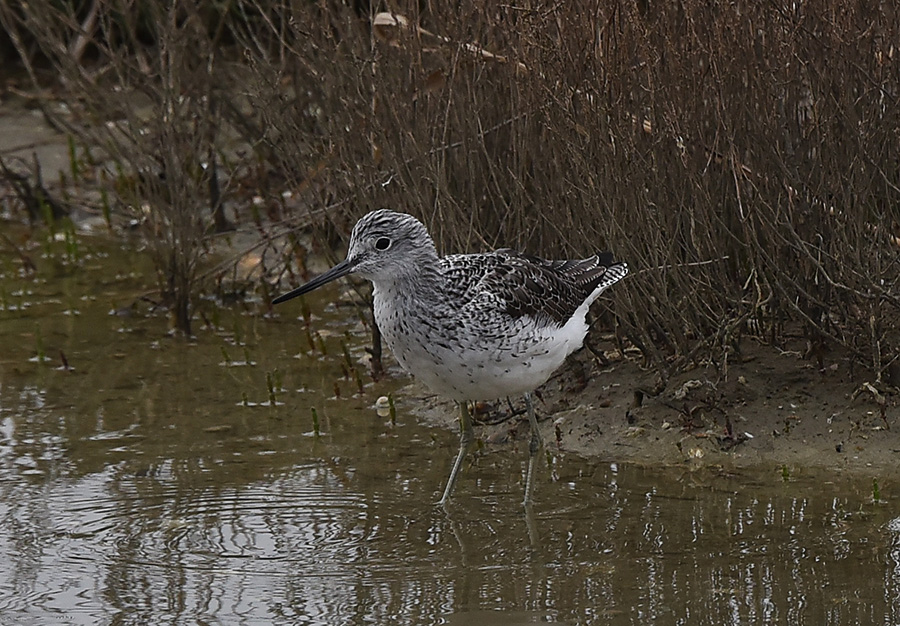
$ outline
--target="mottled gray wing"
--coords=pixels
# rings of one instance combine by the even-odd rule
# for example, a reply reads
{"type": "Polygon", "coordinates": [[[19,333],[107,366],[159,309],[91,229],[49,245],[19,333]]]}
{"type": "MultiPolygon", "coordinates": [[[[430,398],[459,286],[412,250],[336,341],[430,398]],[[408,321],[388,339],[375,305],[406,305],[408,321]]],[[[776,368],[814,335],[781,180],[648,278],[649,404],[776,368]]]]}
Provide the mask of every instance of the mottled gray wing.
{"type": "MultiPolygon", "coordinates": [[[[506,304],[506,313],[515,318],[529,316],[537,320],[562,326],[571,317],[592,291],[589,283],[580,279],[597,268],[597,259],[588,259],[576,261],[551,261],[523,255],[511,250],[497,251],[505,257],[506,262],[498,265],[494,272],[484,278],[483,287],[497,295],[506,304]]],[[[601,267],[600,274],[605,270],[601,267]]]]}
{"type": "Polygon", "coordinates": [[[503,262],[504,258],[494,254],[460,254],[441,257],[440,262],[445,276],[450,298],[462,306],[471,300],[482,292],[481,284],[485,277],[495,270],[498,265],[503,262]]]}
{"type": "MultiPolygon", "coordinates": [[[[504,312],[514,318],[528,316],[548,324],[563,325],[604,280],[614,283],[625,273],[624,266],[614,264],[612,255],[608,253],[580,260],[547,260],[522,254],[510,249],[501,249],[490,255],[468,255],[478,257],[478,269],[457,267],[455,271],[466,274],[466,300],[480,296],[502,303],[504,312]],[[607,274],[612,267],[616,271],[607,274]]],[[[463,264],[473,264],[476,259],[460,259],[463,264]]]]}
{"type": "Polygon", "coordinates": [[[526,255],[511,249],[501,249],[492,253],[448,256],[441,259],[449,290],[449,296],[463,307],[476,298],[485,298],[502,303],[504,312],[514,318],[529,316],[547,323],[562,325],[568,321],[578,308],[604,280],[614,283],[625,274],[624,265],[615,264],[611,252],[579,260],[548,260],[526,255]]]}

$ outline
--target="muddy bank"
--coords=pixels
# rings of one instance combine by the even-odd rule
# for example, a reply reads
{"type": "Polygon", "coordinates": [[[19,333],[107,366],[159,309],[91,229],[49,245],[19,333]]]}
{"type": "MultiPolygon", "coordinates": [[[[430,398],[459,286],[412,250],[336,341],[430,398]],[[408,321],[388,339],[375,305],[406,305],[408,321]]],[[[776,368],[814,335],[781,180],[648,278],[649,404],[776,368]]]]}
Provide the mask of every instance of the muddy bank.
{"type": "MultiPolygon", "coordinates": [[[[536,403],[545,444],[552,449],[617,461],[667,465],[740,467],[769,466],[792,474],[808,467],[877,474],[894,470],[900,443],[896,396],[881,394],[863,369],[846,359],[826,359],[824,371],[796,350],[776,348],[746,339],[741,360],[729,363],[727,377],[713,366],[673,375],[662,393],[654,393],[659,381],[655,372],[643,369],[636,359],[611,356],[609,364],[601,365],[586,349],[581,351],[539,391],[542,399],[536,403]]],[[[520,402],[510,419],[508,404],[500,401],[483,414],[478,436],[488,445],[512,441],[526,452],[529,429],[520,402]]],[[[422,399],[424,419],[454,428],[456,415],[452,403],[432,396],[415,382],[403,391],[422,399]]]]}

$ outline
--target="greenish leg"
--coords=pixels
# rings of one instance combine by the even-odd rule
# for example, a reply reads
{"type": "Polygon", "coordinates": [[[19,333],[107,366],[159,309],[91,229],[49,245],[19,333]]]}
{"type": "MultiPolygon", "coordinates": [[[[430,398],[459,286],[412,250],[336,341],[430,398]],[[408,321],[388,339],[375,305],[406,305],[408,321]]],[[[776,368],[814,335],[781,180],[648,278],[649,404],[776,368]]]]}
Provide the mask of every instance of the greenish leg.
{"type": "Polygon", "coordinates": [[[530,393],[526,393],[525,397],[527,412],[531,430],[531,439],[529,447],[529,460],[526,478],[524,504],[529,506],[532,502],[532,497],[534,486],[534,472],[539,451],[542,447],[542,441],[530,393]]]}
{"type": "Polygon", "coordinates": [[[444,492],[439,502],[440,505],[445,506],[449,500],[453,490],[465,457],[474,439],[474,435],[471,417],[468,410],[466,401],[459,403],[460,413],[460,445],[458,454],[454,463],[444,492]]]}

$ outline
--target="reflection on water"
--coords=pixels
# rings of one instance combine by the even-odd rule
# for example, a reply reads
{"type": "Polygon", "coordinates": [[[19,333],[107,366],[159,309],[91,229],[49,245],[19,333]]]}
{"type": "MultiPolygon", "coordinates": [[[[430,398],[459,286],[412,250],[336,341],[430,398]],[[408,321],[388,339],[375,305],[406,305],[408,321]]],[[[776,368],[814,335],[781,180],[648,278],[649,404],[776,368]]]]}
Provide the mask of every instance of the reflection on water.
{"type": "Polygon", "coordinates": [[[542,470],[530,518],[520,504],[525,460],[519,451],[502,448],[485,453],[462,477],[448,514],[434,506],[455,450],[455,434],[420,426],[399,397],[397,427],[376,416],[370,405],[394,383],[370,383],[362,397],[342,371],[340,341],[349,335],[351,352],[358,357],[365,333],[340,310],[318,322],[331,357],[310,350],[299,321],[263,320],[228,309],[192,342],[163,337],[163,320],[107,314],[140,286],[135,278],[104,287],[77,274],[16,297],[8,274],[5,301],[14,305],[0,311],[0,622],[96,624],[532,624],[831,624],[900,622],[900,516],[883,480],[880,503],[872,503],[871,479],[800,473],[785,482],[776,468],[733,474],[719,469],[647,468],[584,459],[553,451],[553,472],[542,470]],[[48,357],[63,350],[73,371],[34,361],[37,327],[48,357]],[[266,374],[279,371],[278,406],[267,406],[266,374]],[[61,301],[77,299],[79,288],[94,295],[78,304],[79,316],[63,316],[61,301]],[[312,437],[311,406],[321,415],[323,436],[312,437]],[[223,351],[257,365],[236,367],[224,361],[223,351]]]}

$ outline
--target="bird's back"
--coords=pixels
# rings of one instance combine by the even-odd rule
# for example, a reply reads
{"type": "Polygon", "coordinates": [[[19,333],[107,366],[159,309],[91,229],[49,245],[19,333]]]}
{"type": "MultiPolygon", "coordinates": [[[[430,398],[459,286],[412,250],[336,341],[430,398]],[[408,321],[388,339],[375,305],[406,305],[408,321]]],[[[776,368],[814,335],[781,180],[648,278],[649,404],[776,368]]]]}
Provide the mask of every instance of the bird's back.
{"type": "Polygon", "coordinates": [[[529,256],[510,249],[501,249],[491,253],[447,256],[440,259],[446,281],[448,298],[455,300],[458,306],[464,307],[476,299],[485,298],[495,301],[500,311],[513,318],[529,316],[537,323],[563,326],[587,300],[588,307],[602,292],[627,274],[627,265],[614,262],[612,254],[604,253],[580,260],[550,260],[529,256]]]}

